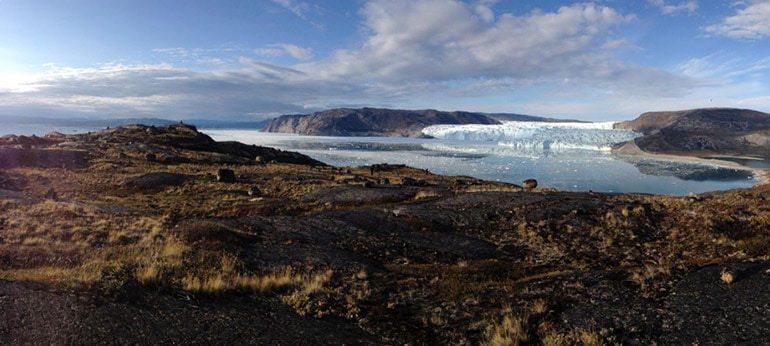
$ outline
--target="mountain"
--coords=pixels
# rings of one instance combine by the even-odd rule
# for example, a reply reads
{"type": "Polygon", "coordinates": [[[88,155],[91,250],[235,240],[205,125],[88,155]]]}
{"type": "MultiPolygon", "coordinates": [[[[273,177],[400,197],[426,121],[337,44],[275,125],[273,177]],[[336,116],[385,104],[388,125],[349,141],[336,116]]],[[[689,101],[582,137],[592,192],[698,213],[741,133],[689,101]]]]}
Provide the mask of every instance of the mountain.
{"type": "Polygon", "coordinates": [[[699,156],[722,155],[737,155],[770,158],[770,114],[752,110],[729,108],[706,108],[691,110],[643,113],[636,119],[615,124],[615,128],[633,130],[645,134],[632,142],[643,151],[655,153],[683,154],[699,156]]]}
{"type": "Polygon", "coordinates": [[[339,108],[308,114],[283,115],[275,119],[262,129],[267,132],[292,133],[306,135],[335,136],[378,136],[401,137],[422,137],[422,129],[430,125],[443,124],[499,124],[500,122],[487,115],[481,113],[461,112],[448,112],[433,110],[399,110],[368,108],[355,109],[345,108],[339,108]]]}
{"type": "Polygon", "coordinates": [[[214,129],[261,129],[272,120],[251,121],[229,120],[207,119],[185,119],[184,123],[195,125],[197,128],[214,129]]]}
{"type": "Polygon", "coordinates": [[[511,121],[534,122],[559,122],[582,123],[589,123],[591,122],[571,119],[559,119],[553,118],[519,114],[511,113],[481,113],[487,116],[496,120],[503,121],[511,121]]]}

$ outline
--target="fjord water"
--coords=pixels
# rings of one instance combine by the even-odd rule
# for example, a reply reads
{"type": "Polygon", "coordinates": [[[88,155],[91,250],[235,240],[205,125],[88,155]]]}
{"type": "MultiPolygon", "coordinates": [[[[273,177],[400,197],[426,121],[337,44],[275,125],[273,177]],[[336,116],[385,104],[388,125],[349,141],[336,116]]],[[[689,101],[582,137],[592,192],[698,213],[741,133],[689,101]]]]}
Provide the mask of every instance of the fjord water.
{"type": "Polygon", "coordinates": [[[425,132],[437,138],[428,139],[367,137],[320,137],[267,133],[249,130],[200,130],[218,141],[230,140],[300,152],[326,163],[337,166],[359,166],[379,163],[402,164],[431,171],[437,174],[467,176],[488,180],[519,184],[527,178],[537,179],[540,186],[574,191],[629,192],[681,195],[710,191],[749,187],[754,184],[751,172],[706,165],[645,159],[640,157],[614,155],[609,150],[609,142],[630,139],[639,134],[616,132],[604,124],[595,125],[556,126],[547,122],[546,125],[526,124],[523,130],[502,127],[474,126],[441,126],[438,130],[429,128],[425,132]]]}

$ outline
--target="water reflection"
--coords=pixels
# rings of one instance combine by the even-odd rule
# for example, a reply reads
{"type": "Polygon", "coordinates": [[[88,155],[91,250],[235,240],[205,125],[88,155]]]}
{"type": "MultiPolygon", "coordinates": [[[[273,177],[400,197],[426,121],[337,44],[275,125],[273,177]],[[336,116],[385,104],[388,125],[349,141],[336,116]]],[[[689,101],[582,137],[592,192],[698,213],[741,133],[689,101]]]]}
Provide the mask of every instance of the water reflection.
{"type": "Polygon", "coordinates": [[[624,156],[617,156],[621,159],[634,165],[642,174],[660,176],[670,176],[685,180],[702,181],[737,181],[750,179],[752,175],[752,171],[706,165],[680,162],[663,161],[646,159],[624,156]]]}

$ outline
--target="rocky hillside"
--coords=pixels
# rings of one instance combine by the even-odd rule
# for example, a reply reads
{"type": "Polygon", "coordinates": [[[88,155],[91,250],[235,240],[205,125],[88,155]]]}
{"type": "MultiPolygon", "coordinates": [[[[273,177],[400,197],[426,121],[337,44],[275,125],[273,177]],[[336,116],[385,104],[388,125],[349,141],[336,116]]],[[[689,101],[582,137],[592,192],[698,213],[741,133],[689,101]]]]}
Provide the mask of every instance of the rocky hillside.
{"type": "Polygon", "coordinates": [[[230,344],[311,345],[696,345],[770,344],[770,295],[762,294],[770,284],[770,186],[682,197],[557,191],[528,182],[526,187],[459,176],[443,176],[401,165],[383,164],[361,167],[330,167],[300,154],[231,142],[215,142],[191,126],[178,124],[161,127],[134,125],[81,135],[4,136],[0,142],[0,345],[173,345],[230,344]]]}
{"type": "Polygon", "coordinates": [[[729,155],[752,156],[764,158],[770,158],[770,114],[751,110],[727,108],[709,108],[681,111],[644,113],[635,120],[617,123],[615,128],[628,129],[644,133],[643,137],[638,138],[634,141],[637,146],[644,151],[653,153],[682,154],[702,156],[721,155],[729,155]]]}
{"type": "Polygon", "coordinates": [[[129,125],[112,128],[97,132],[77,135],[66,135],[54,132],[41,137],[9,135],[0,137],[0,168],[29,167],[64,167],[81,168],[87,166],[87,158],[108,149],[111,155],[116,153],[129,160],[132,155],[141,155],[145,160],[165,164],[194,164],[198,163],[215,164],[234,164],[247,165],[268,162],[275,162],[311,165],[326,165],[303,154],[236,142],[217,142],[207,135],[199,132],[195,126],[180,123],[166,126],[129,125]]]}
{"type": "Polygon", "coordinates": [[[368,108],[355,109],[342,108],[307,114],[282,115],[264,127],[264,131],[269,132],[292,133],[306,135],[335,136],[379,136],[402,137],[422,137],[421,130],[428,126],[438,124],[496,124],[500,122],[481,113],[459,112],[445,112],[433,110],[399,110],[368,108]]]}

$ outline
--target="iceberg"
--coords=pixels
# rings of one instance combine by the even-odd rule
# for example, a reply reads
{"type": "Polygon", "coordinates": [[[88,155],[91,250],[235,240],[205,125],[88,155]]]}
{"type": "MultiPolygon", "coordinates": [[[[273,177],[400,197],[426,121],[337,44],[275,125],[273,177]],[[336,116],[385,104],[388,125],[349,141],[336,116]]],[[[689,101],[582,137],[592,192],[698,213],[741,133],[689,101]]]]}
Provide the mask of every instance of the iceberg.
{"type": "Polygon", "coordinates": [[[619,143],[631,140],[643,134],[629,130],[613,129],[613,122],[582,123],[576,122],[531,122],[509,121],[496,125],[435,125],[427,127],[422,130],[423,134],[439,139],[459,141],[494,142],[502,146],[526,149],[542,149],[547,150],[562,149],[609,150],[613,144],[619,143]]]}

